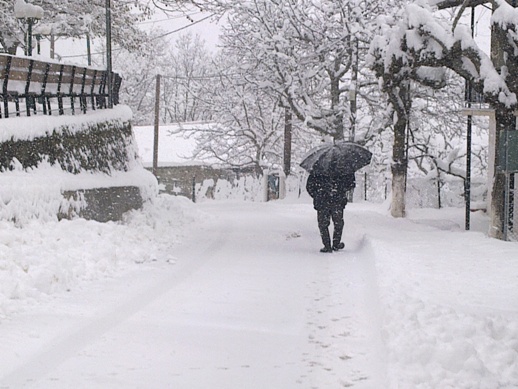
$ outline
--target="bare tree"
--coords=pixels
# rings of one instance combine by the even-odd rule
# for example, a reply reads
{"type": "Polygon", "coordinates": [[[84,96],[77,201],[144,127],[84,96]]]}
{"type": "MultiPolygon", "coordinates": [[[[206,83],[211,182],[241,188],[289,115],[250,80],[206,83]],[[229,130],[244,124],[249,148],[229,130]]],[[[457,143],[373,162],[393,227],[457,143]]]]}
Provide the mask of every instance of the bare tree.
{"type": "Polygon", "coordinates": [[[164,122],[181,122],[205,120],[211,120],[211,113],[203,107],[202,101],[210,98],[204,95],[204,85],[213,81],[216,74],[212,65],[212,54],[205,48],[205,43],[198,34],[187,33],[180,35],[174,44],[168,65],[164,73],[165,78],[164,89],[162,96],[164,109],[164,122]]]}
{"type": "Polygon", "coordinates": [[[206,86],[210,91],[210,101],[204,101],[204,108],[211,111],[211,116],[215,119],[216,123],[189,131],[187,135],[196,139],[197,146],[194,157],[202,160],[206,160],[236,167],[252,167],[257,175],[261,174],[264,167],[280,163],[282,154],[282,141],[284,122],[284,110],[278,105],[278,100],[246,81],[237,63],[229,56],[221,55],[218,62],[214,62],[214,68],[219,70],[219,77],[206,86]]]}
{"type": "Polygon", "coordinates": [[[214,74],[208,74],[211,72],[212,54],[205,49],[203,41],[197,36],[190,34],[181,35],[174,45],[165,38],[163,31],[159,30],[153,30],[146,39],[149,44],[138,53],[133,53],[126,50],[118,51],[115,56],[114,66],[124,77],[121,92],[121,100],[134,110],[134,124],[151,124],[154,120],[156,74],[160,74],[162,79],[160,101],[161,123],[209,120],[211,113],[202,102],[210,99],[203,95],[207,90],[204,85],[213,81],[214,74]]]}
{"type": "Polygon", "coordinates": [[[133,123],[137,125],[149,125],[153,123],[154,117],[156,75],[168,70],[171,49],[170,44],[166,39],[162,37],[164,31],[158,30],[150,32],[147,39],[148,45],[139,52],[131,52],[127,50],[120,50],[115,52],[113,66],[119,73],[123,75],[123,81],[121,85],[120,96],[121,102],[130,106],[133,112],[133,123]]]}
{"type": "Polygon", "coordinates": [[[359,43],[369,41],[368,29],[364,26],[378,13],[377,2],[355,2],[328,0],[317,2],[306,0],[295,2],[286,2],[266,0],[236,1],[231,3],[218,0],[207,1],[209,10],[216,12],[225,12],[228,23],[224,30],[222,40],[226,48],[234,51],[241,59],[243,66],[255,68],[254,75],[255,79],[247,79],[263,88],[267,88],[277,95],[281,104],[289,108],[299,120],[320,133],[338,139],[343,139],[348,132],[346,129],[350,115],[349,91],[356,88],[356,83],[352,81],[357,74],[354,70],[359,61],[357,48],[359,43]]]}

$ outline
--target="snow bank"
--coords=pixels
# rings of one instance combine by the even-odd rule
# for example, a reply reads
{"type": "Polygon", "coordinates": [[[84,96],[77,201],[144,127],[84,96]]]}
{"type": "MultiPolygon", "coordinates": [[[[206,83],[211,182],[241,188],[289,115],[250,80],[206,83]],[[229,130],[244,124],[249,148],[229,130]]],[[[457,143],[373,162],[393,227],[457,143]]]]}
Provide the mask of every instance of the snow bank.
{"type": "Polygon", "coordinates": [[[101,223],[81,219],[44,222],[40,220],[34,220],[19,228],[10,222],[0,221],[1,234],[0,239],[0,320],[22,308],[56,293],[79,287],[82,282],[112,276],[139,263],[153,261],[166,261],[174,263],[170,248],[188,231],[188,226],[201,220],[202,216],[190,201],[184,198],[162,195],[153,202],[147,202],[142,210],[129,212],[124,223],[101,223]]]}
{"type": "Polygon", "coordinates": [[[136,169],[126,172],[115,171],[110,175],[98,172],[84,172],[77,174],[66,173],[59,166],[42,163],[37,168],[24,170],[19,165],[12,171],[0,173],[0,220],[14,221],[19,227],[35,219],[46,221],[56,220],[59,213],[66,212],[69,208],[76,209],[85,205],[80,201],[66,200],[63,196],[63,192],[83,189],[125,186],[139,186],[144,201],[148,201],[155,197],[157,192],[157,185],[155,177],[149,172],[143,169],[136,169]]]}
{"type": "Polygon", "coordinates": [[[516,265],[517,245],[490,239],[483,233],[472,232],[463,234],[461,226],[446,217],[448,210],[441,210],[442,218],[434,219],[432,210],[418,210],[409,214],[412,220],[392,220],[382,229],[377,229],[368,241],[376,261],[383,320],[383,336],[388,355],[389,387],[402,389],[425,388],[518,388],[518,314],[508,308],[518,306],[518,269],[516,265]],[[399,237],[393,234],[398,230],[399,237]]]}

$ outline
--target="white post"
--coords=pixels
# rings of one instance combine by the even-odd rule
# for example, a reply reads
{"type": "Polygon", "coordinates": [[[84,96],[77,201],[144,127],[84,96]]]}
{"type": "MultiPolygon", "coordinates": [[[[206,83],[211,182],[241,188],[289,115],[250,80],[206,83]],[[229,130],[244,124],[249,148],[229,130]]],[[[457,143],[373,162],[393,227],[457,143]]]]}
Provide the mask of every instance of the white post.
{"type": "Polygon", "coordinates": [[[283,170],[279,169],[279,199],[285,199],[286,197],[286,179],[287,179],[286,175],[283,170]]]}
{"type": "Polygon", "coordinates": [[[495,173],[495,161],[496,149],[497,145],[495,144],[496,134],[496,124],[495,111],[492,109],[470,108],[466,108],[462,110],[463,114],[467,116],[487,116],[489,119],[489,128],[488,151],[488,166],[487,187],[488,191],[486,208],[488,214],[491,214],[491,196],[493,185],[495,173]]]}
{"type": "Polygon", "coordinates": [[[266,202],[268,201],[268,177],[269,173],[267,169],[264,169],[262,178],[263,196],[263,201],[266,202]]]}

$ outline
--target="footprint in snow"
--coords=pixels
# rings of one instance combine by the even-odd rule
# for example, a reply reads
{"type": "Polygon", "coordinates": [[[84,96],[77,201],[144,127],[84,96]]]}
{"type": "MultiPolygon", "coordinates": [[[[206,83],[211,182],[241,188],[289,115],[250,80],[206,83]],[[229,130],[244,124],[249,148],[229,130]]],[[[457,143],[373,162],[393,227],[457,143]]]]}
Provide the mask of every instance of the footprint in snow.
{"type": "Polygon", "coordinates": [[[301,236],[302,235],[298,232],[291,232],[293,233],[289,233],[286,237],[286,240],[290,240],[296,238],[300,238],[301,236]]]}

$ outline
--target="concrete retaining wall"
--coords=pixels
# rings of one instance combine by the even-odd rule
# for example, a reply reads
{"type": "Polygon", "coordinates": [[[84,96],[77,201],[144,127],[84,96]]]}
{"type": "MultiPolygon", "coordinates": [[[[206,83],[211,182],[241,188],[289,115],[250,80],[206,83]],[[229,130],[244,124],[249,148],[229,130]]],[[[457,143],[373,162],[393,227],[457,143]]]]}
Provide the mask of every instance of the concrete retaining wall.
{"type": "Polygon", "coordinates": [[[65,218],[69,219],[77,216],[89,220],[95,220],[101,222],[116,221],[120,221],[125,213],[131,210],[140,209],[143,205],[143,200],[140,188],[136,187],[111,187],[107,188],[98,188],[86,190],[66,191],[62,194],[69,203],[85,202],[86,206],[77,210],[69,208],[67,213],[60,213],[57,218],[65,218]]]}

